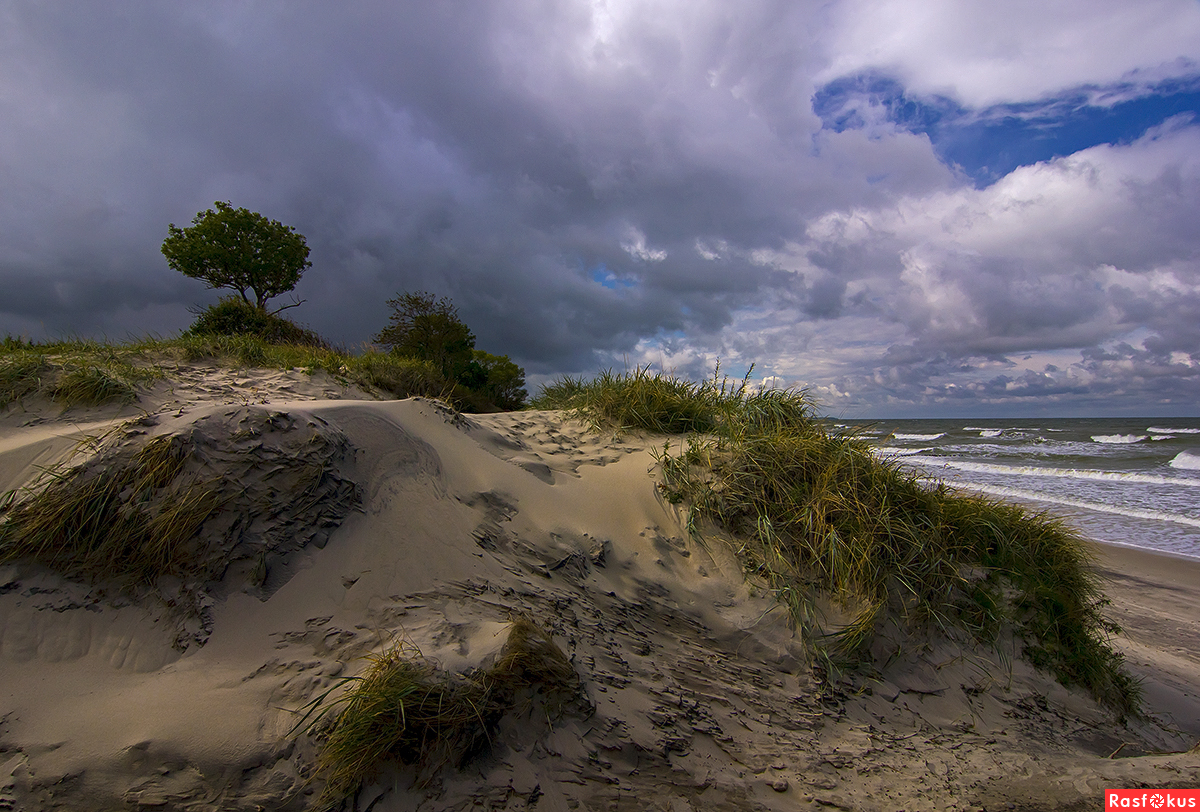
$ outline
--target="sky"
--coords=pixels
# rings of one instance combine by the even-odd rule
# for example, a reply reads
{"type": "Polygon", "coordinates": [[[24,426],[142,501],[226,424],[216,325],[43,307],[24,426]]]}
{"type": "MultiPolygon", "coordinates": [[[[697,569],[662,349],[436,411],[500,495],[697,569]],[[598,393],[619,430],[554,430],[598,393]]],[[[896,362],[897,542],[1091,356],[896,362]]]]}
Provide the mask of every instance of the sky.
{"type": "Polygon", "coordinates": [[[0,0],[0,333],[30,338],[174,336],[221,293],[169,269],[159,249],[171,223],[183,226],[218,200],[259,212],[305,235],[313,264],[294,291],[305,303],[286,314],[357,352],[388,322],[387,298],[416,289],[450,297],[485,351],[508,355],[526,369],[532,390],[557,376],[645,366],[697,379],[720,371],[767,385],[805,387],[826,414],[842,417],[1200,415],[1200,3],[1196,0],[779,0],[505,0],[169,3],[116,0],[0,0]]]}

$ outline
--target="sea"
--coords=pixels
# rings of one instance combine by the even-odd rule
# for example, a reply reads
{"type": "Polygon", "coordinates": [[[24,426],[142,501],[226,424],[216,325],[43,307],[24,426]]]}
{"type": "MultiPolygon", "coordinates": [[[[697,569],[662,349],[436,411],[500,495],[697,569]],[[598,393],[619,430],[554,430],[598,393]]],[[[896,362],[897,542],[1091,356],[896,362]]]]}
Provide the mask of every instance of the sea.
{"type": "Polygon", "coordinates": [[[877,454],[897,461],[931,480],[941,480],[953,487],[1014,501],[1061,516],[1087,537],[1107,543],[1137,547],[1200,559],[1200,418],[1059,418],[1051,419],[959,419],[839,421],[836,428],[855,431],[874,446],[877,454]]]}

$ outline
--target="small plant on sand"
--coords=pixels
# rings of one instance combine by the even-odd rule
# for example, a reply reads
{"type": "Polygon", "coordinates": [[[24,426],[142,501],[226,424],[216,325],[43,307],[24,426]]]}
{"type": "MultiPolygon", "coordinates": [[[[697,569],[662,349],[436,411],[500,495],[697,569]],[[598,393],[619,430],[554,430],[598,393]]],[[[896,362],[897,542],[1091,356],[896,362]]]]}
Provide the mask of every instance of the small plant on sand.
{"type": "Polygon", "coordinates": [[[539,692],[549,717],[557,718],[573,703],[582,701],[580,682],[568,659],[542,630],[525,617],[516,618],[498,658],[488,667],[462,675],[441,671],[411,646],[397,645],[382,653],[368,657],[369,665],[363,675],[347,677],[309,704],[294,730],[322,736],[316,773],[326,783],[317,808],[335,808],[388,763],[415,766],[427,777],[445,764],[459,765],[486,746],[499,720],[513,707],[523,692],[539,692]],[[326,700],[340,688],[345,691],[333,701],[326,700]]]}
{"type": "Polygon", "coordinates": [[[1138,688],[1108,640],[1115,629],[1103,616],[1104,599],[1084,540],[1058,519],[977,495],[955,493],[940,483],[930,483],[891,460],[877,458],[861,438],[826,430],[802,390],[755,391],[714,379],[696,384],[642,370],[623,375],[604,373],[592,382],[568,379],[545,388],[533,405],[542,408],[566,408],[598,427],[691,434],[676,451],[668,441],[660,452],[661,490],[668,502],[686,505],[688,526],[698,533],[708,522],[731,533],[748,573],[763,577],[819,651],[847,663],[863,657],[876,633],[891,619],[911,629],[961,630],[984,642],[996,642],[1005,628],[1021,637],[1026,658],[1068,685],[1079,685],[1120,714],[1137,711],[1138,688]],[[821,630],[815,598],[826,597],[848,612],[850,621],[831,634],[821,630]]]}

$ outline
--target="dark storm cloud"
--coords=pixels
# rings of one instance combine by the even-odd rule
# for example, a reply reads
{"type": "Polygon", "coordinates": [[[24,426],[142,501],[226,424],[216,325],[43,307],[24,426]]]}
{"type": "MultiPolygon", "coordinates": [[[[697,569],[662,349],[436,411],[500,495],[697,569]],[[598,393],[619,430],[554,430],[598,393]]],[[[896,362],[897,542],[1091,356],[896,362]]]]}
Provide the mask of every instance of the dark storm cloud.
{"type": "MultiPolygon", "coordinates": [[[[1077,397],[1081,391],[1133,392],[1157,369],[1188,391],[1197,344],[1196,127],[1179,119],[1154,136],[1014,172],[981,191],[945,161],[925,130],[891,113],[850,126],[830,126],[832,110],[849,110],[855,76],[893,75],[889,99],[926,98],[944,66],[890,38],[888,65],[862,62],[871,20],[887,18],[894,4],[878,0],[875,15],[860,2],[624,3],[540,2],[293,4],[34,3],[0,5],[0,329],[32,335],[172,332],[189,324],[189,309],[218,295],[168,270],[158,250],[169,221],[180,225],[221,199],[291,224],[308,238],[314,264],[296,290],[307,303],[288,314],[349,347],[368,340],[387,320],[385,300],[401,290],[427,289],[451,297],[486,349],[510,354],[536,376],[654,361],[703,375],[717,359],[826,389],[828,399],[874,409],[1026,396],[1077,397]],[[1100,357],[1123,340],[1134,349],[1119,361],[1100,357]]],[[[1138,43],[1128,56],[1038,67],[1039,52],[1013,52],[1014,71],[990,64],[944,96],[961,116],[1112,79],[1113,64],[1139,69],[1155,41],[1186,58],[1170,38],[1101,16],[1098,35],[1138,43]]],[[[1183,64],[1135,83],[1152,88],[1195,70],[1183,64]]],[[[1173,28],[1186,32],[1189,12],[1180,5],[1173,28]]],[[[978,19],[965,15],[961,30],[977,37],[978,19]]],[[[954,41],[955,29],[919,33],[954,41]]]]}

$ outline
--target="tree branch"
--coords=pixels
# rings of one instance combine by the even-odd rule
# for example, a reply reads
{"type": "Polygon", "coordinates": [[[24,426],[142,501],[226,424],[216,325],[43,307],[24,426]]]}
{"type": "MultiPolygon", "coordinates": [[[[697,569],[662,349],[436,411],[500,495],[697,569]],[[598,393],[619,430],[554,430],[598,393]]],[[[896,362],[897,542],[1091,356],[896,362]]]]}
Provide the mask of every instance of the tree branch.
{"type": "Polygon", "coordinates": [[[306,302],[306,300],[300,299],[290,304],[282,306],[275,310],[271,311],[272,315],[278,314],[284,310],[294,307],[298,306],[306,302]]]}

